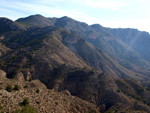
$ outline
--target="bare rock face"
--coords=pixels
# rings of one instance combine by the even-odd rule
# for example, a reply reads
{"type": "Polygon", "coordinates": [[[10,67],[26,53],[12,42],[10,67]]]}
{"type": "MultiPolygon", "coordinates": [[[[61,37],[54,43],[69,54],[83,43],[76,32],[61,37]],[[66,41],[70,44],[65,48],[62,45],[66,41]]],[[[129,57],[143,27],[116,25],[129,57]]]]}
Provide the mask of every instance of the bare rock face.
{"type": "Polygon", "coordinates": [[[6,72],[5,72],[2,70],[0,70],[0,77],[6,77],[6,72]]]}
{"type": "Polygon", "coordinates": [[[25,71],[23,72],[24,76],[24,79],[28,81],[31,79],[31,73],[29,71],[25,71]]]}
{"type": "Polygon", "coordinates": [[[100,110],[100,112],[104,113],[106,109],[106,106],[103,104],[99,106],[100,110]]]}
{"type": "Polygon", "coordinates": [[[71,94],[68,90],[64,90],[60,92],[64,94],[67,95],[71,95],[71,94]]]}
{"type": "Polygon", "coordinates": [[[18,72],[15,77],[15,79],[19,80],[20,81],[24,81],[24,77],[22,72],[18,72]]]}
{"type": "Polygon", "coordinates": [[[47,89],[47,88],[41,81],[37,80],[32,80],[31,82],[27,81],[27,85],[33,88],[33,87],[36,88],[47,89]]]}

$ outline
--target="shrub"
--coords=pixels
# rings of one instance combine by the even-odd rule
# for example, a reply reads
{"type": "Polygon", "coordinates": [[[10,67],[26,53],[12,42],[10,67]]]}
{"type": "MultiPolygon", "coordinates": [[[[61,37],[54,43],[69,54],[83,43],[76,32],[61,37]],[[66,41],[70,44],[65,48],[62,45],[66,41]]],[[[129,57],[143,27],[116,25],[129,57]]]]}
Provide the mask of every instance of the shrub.
{"type": "Polygon", "coordinates": [[[95,70],[93,68],[91,71],[91,74],[94,74],[95,72],[95,70]]]}
{"type": "Polygon", "coordinates": [[[149,88],[147,86],[146,90],[149,91],[149,88]]]}
{"type": "Polygon", "coordinates": [[[146,99],[143,100],[144,104],[147,104],[148,103],[146,99]]]}
{"type": "Polygon", "coordinates": [[[27,106],[23,106],[21,110],[16,110],[15,113],[38,113],[38,110],[35,108],[29,105],[25,105],[27,106]]]}
{"type": "Polygon", "coordinates": [[[28,88],[28,85],[25,85],[24,88],[28,88]]]}
{"type": "Polygon", "coordinates": [[[118,88],[117,92],[120,93],[122,91],[118,88]]]}
{"type": "Polygon", "coordinates": [[[6,89],[8,92],[12,92],[12,86],[10,85],[9,84],[6,88],[6,89]]]}
{"type": "Polygon", "coordinates": [[[116,113],[120,110],[116,109],[115,112],[116,113]]]}
{"type": "Polygon", "coordinates": [[[24,98],[23,102],[21,103],[24,107],[25,106],[29,104],[29,99],[28,98],[24,98]]]}
{"type": "Polygon", "coordinates": [[[93,110],[91,110],[86,113],[98,113],[96,111],[92,109],[93,110]]]}
{"type": "Polygon", "coordinates": [[[150,103],[147,102],[147,105],[150,106],[150,103]]]}
{"type": "Polygon", "coordinates": [[[108,113],[114,113],[114,111],[113,110],[109,110],[108,113]]]}
{"type": "Polygon", "coordinates": [[[29,81],[32,81],[32,78],[30,76],[29,81]]]}
{"type": "Polygon", "coordinates": [[[0,106],[0,110],[4,109],[2,108],[4,107],[0,106]]]}
{"type": "Polygon", "coordinates": [[[20,91],[19,90],[20,87],[17,85],[15,85],[13,89],[14,90],[20,91]]]}
{"type": "Polygon", "coordinates": [[[38,89],[37,88],[36,93],[39,93],[41,91],[38,89]]]}
{"type": "Polygon", "coordinates": [[[136,99],[139,100],[140,100],[140,96],[136,96],[136,99]]]}
{"type": "Polygon", "coordinates": [[[86,66],[85,66],[81,69],[86,69],[86,66]]]}

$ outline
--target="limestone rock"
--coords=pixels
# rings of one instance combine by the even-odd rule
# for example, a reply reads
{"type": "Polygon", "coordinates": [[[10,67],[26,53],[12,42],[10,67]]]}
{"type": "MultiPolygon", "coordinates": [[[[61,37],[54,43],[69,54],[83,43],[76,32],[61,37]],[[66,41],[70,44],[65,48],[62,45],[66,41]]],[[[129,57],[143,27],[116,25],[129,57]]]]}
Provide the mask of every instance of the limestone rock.
{"type": "Polygon", "coordinates": [[[6,72],[5,72],[2,70],[0,70],[0,77],[6,77],[6,72]]]}
{"type": "Polygon", "coordinates": [[[31,78],[31,73],[29,71],[25,71],[23,72],[25,80],[30,80],[31,78]]]}
{"type": "Polygon", "coordinates": [[[14,79],[21,81],[24,81],[24,76],[22,72],[16,72],[14,76],[14,79]]]}
{"type": "Polygon", "coordinates": [[[64,94],[67,95],[71,95],[71,94],[68,90],[64,90],[60,92],[64,94]]]}

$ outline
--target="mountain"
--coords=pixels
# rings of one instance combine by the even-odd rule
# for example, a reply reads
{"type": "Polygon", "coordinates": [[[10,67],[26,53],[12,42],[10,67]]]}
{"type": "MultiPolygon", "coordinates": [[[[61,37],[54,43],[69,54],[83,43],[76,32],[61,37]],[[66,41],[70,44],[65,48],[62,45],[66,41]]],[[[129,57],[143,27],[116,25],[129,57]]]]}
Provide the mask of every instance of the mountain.
{"type": "Polygon", "coordinates": [[[52,21],[42,16],[37,14],[38,15],[32,15],[28,17],[24,18],[19,18],[21,19],[16,20],[16,22],[20,23],[26,26],[26,27],[37,26],[52,26],[53,24],[53,22],[50,22],[52,21]]]}
{"type": "Polygon", "coordinates": [[[149,49],[149,45],[150,39],[149,41],[150,35],[148,32],[143,31],[139,31],[136,29],[131,29],[127,28],[129,29],[112,29],[111,32],[117,37],[125,43],[139,54],[140,54],[142,58],[149,61],[149,55],[150,51],[149,49]]]}
{"type": "Polygon", "coordinates": [[[70,37],[68,34],[63,34],[66,40],[61,42],[68,47],[71,50],[78,55],[89,65],[97,70],[119,78],[130,78],[138,80],[147,79],[149,78],[146,76],[149,71],[145,71],[143,66],[143,71],[138,72],[140,68],[136,66],[138,64],[139,67],[141,65],[147,67],[150,65],[139,58],[141,57],[137,56],[139,55],[135,56],[135,53],[131,51],[131,52],[126,53],[127,49],[126,51],[127,46],[122,45],[122,43],[116,40],[115,39],[110,42],[106,42],[105,40],[100,38],[100,37],[105,35],[106,34],[103,29],[102,35],[101,32],[96,31],[91,27],[84,23],[79,22],[67,17],[63,17],[59,19],[54,18],[56,19],[53,24],[56,26],[62,27],[65,29],[73,31],[71,32],[76,32],[75,35],[75,36],[71,36],[71,38],[74,37],[75,40],[78,36],[79,37],[84,41],[79,41],[75,43],[70,42],[69,43],[70,37]],[[92,38],[91,39],[91,34],[93,34],[93,32],[98,32],[97,35],[99,36],[96,40],[92,38]],[[113,46],[117,45],[117,47],[117,48],[121,48],[123,50],[118,50],[122,53],[119,53],[116,48],[111,46],[113,45],[109,43],[114,43],[113,46]],[[129,55],[127,56],[125,55],[121,52],[124,52],[129,55]],[[135,58],[135,60],[134,62],[130,57],[135,58]],[[130,63],[130,62],[132,62],[135,64],[134,65],[130,63]],[[136,63],[136,58],[139,61],[137,62],[136,63]],[[89,43],[85,42],[88,41],[89,43]],[[67,41],[69,42],[65,42],[66,41],[67,41]],[[87,38],[86,36],[87,34],[87,38]],[[124,56],[124,60],[123,58],[124,56]]]}
{"type": "Polygon", "coordinates": [[[5,36],[4,34],[6,33],[15,31],[16,32],[18,30],[23,31],[21,30],[26,30],[26,28],[22,25],[12,21],[12,20],[2,17],[0,19],[0,56],[1,56],[7,53],[10,49],[3,44],[6,43],[2,40],[6,37],[5,36]]]}
{"type": "MultiPolygon", "coordinates": [[[[5,48],[0,57],[0,69],[4,71],[0,71],[1,76],[6,75],[6,78],[0,80],[0,82],[4,84],[0,90],[3,96],[8,92],[4,90],[8,84],[14,86],[18,82],[21,87],[21,91],[9,93],[10,97],[14,99],[14,93],[16,96],[15,105],[18,108],[22,108],[18,103],[26,97],[21,96],[18,102],[19,95],[27,95],[31,100],[32,106],[37,108],[38,104],[34,104],[34,100],[31,99],[31,94],[36,97],[35,89],[39,88],[42,92],[38,98],[43,101],[43,107],[46,106],[44,97],[50,96],[59,107],[66,112],[72,111],[73,112],[91,112],[92,108],[96,112],[130,112],[150,112],[149,103],[150,105],[149,76],[149,61],[142,56],[139,52],[123,40],[122,35],[112,29],[103,27],[103,26],[96,24],[90,26],[85,23],[77,21],[68,17],[56,18],[46,18],[40,15],[33,15],[28,17],[19,19],[15,22],[11,21],[10,26],[16,23],[24,27],[21,29],[11,29],[5,32],[5,30],[0,34],[2,46],[1,47],[5,48]],[[36,87],[34,87],[29,90],[23,89],[23,87],[26,83],[36,87]],[[66,107],[64,101],[60,101],[60,105],[57,101],[66,98],[68,99],[67,103],[72,106],[66,107]],[[34,84],[37,79],[41,82],[38,86],[34,84]],[[43,90],[41,87],[43,83],[48,89],[44,88],[43,90]],[[71,96],[64,96],[61,92],[71,96]],[[87,100],[87,106],[83,107],[87,100]],[[8,81],[5,86],[4,81],[8,81]],[[52,91],[55,93],[50,94],[52,91]],[[9,82],[11,80],[15,82],[9,82]]],[[[45,110],[51,111],[55,107],[47,100],[47,104],[53,106],[50,108],[45,107],[45,110]]],[[[8,105],[14,107],[8,101],[4,103],[2,98],[2,106],[8,105]]],[[[42,111],[41,105],[39,105],[39,111],[42,111]]],[[[7,24],[2,27],[7,29],[7,24]]],[[[4,107],[4,111],[9,110],[4,107]]],[[[10,98],[7,95],[7,100],[10,98]]],[[[55,112],[59,112],[59,110],[55,112]]]]}
{"type": "Polygon", "coordinates": [[[0,34],[6,32],[14,30],[20,30],[18,29],[22,30],[26,28],[23,27],[23,25],[17,23],[12,21],[12,20],[5,18],[1,17],[0,20],[0,34]]]}
{"type": "MultiPolygon", "coordinates": [[[[79,33],[81,37],[82,37],[88,42],[93,45],[97,49],[103,52],[109,56],[115,62],[114,66],[116,64],[120,66],[117,67],[124,68],[126,69],[119,69],[120,71],[125,70],[127,70],[123,72],[118,72],[124,74],[125,76],[123,77],[121,78],[127,78],[126,76],[129,75],[130,75],[131,71],[136,72],[138,72],[135,74],[131,73],[133,74],[130,76],[137,75],[139,72],[139,70],[144,70],[142,71],[140,71],[140,73],[142,72],[142,76],[144,75],[148,75],[149,71],[149,62],[145,61],[145,59],[143,59],[141,54],[133,48],[128,45],[118,38],[118,36],[117,36],[112,33],[113,29],[112,28],[112,32],[109,28],[105,28],[98,24],[89,26],[87,24],[80,22],[77,21],[70,18],[64,17],[63,17],[59,19],[63,25],[58,23],[57,20],[54,25],[59,26],[65,29],[75,32],[79,33]],[[128,72],[129,69],[130,72],[128,72]],[[75,27],[78,26],[80,27],[75,27]],[[67,20],[69,21],[66,21],[67,20]],[[127,72],[129,73],[126,73],[127,72]]],[[[110,74],[109,71],[102,70],[106,73],[110,74]]],[[[119,75],[117,74],[119,73],[115,74],[113,75],[119,75]]],[[[115,70],[117,69],[112,69],[115,70]]],[[[128,34],[127,32],[126,34],[128,34]]],[[[145,36],[144,34],[143,36],[145,36]]],[[[144,49],[143,51],[145,51],[144,49]]],[[[140,31],[139,32],[140,34],[140,31]]],[[[98,60],[99,62],[99,59],[98,60]]],[[[105,65],[105,62],[104,63],[105,65]]],[[[108,65],[107,66],[108,68],[108,65]]]]}

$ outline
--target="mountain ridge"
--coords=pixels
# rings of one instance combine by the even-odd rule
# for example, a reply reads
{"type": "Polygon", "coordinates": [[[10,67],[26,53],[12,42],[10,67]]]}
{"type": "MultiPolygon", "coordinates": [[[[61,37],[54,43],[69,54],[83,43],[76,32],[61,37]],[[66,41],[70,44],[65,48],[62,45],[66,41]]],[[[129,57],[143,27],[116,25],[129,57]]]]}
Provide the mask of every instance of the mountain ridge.
{"type": "MultiPolygon", "coordinates": [[[[118,65],[117,68],[119,67],[126,68],[124,69],[123,70],[127,70],[123,72],[122,71],[122,69],[119,69],[120,71],[118,72],[126,75],[123,78],[126,76],[128,78],[127,76],[129,75],[131,76],[129,73],[132,73],[132,76],[133,76],[134,75],[136,79],[137,78],[136,75],[142,76],[150,72],[148,70],[147,67],[149,67],[149,64],[145,59],[142,59],[140,55],[138,55],[136,51],[135,51],[120,39],[116,39],[111,30],[103,27],[102,26],[97,24],[96,27],[94,27],[95,25],[88,26],[87,24],[80,22],[77,21],[68,17],[65,16],[61,18],[55,18],[55,21],[53,21],[53,25],[56,26],[61,27],[67,30],[71,30],[71,32],[75,32],[80,35],[83,39],[95,47],[96,51],[94,52],[97,52],[101,54],[104,54],[99,52],[99,51],[103,51],[105,54],[111,58],[111,61],[113,58],[114,65],[118,65]],[[143,70],[142,73],[138,74],[140,69],[143,70]],[[135,61],[131,59],[136,59],[135,61]],[[63,25],[61,24],[58,23],[63,23],[63,25]],[[126,54],[129,54],[127,57],[126,54]],[[130,71],[128,73],[127,69],[128,70],[130,71]],[[134,74],[134,72],[135,72],[137,73],[134,74]],[[119,48],[117,47],[120,46],[119,48]],[[147,70],[145,70],[146,68],[147,70]]],[[[79,52],[77,53],[76,49],[70,44],[66,45],[74,52],[76,51],[76,54],[80,54],[79,52]]],[[[33,15],[31,16],[27,17],[29,18],[36,16],[34,17],[41,17],[41,15],[33,15]]],[[[95,62],[94,59],[90,59],[92,66],[92,62],[95,62]]],[[[106,70],[106,71],[103,69],[104,72],[110,74],[110,72],[106,70]]],[[[116,70],[117,73],[116,74],[114,73],[115,76],[119,74],[118,73],[116,70]]],[[[42,16],[43,19],[48,19],[44,17],[42,16]]],[[[143,78],[148,79],[148,77],[145,77],[143,78]]],[[[98,59],[96,58],[97,60],[95,61],[98,62],[98,59]]],[[[98,66],[93,67],[93,66],[91,67],[95,68],[98,66]]],[[[47,18],[50,20],[51,20],[51,18],[47,18]]],[[[105,67],[104,65],[100,67],[105,67]]],[[[100,70],[102,69],[98,68],[96,68],[100,70]]],[[[24,18],[25,20],[27,19],[25,18],[24,18]]],[[[82,55],[81,57],[83,58],[82,55]]],[[[98,65],[96,64],[95,64],[94,65],[98,65]]],[[[23,19],[22,20],[23,22],[23,19]]]]}
{"type": "MultiPolygon", "coordinates": [[[[133,48],[127,43],[125,43],[122,37],[122,31],[119,35],[112,29],[106,28],[99,25],[95,25],[89,26],[88,24],[77,21],[68,17],[56,18],[46,18],[40,15],[33,15],[28,17],[26,22],[26,18],[22,18],[18,23],[23,25],[25,29],[10,29],[5,26],[6,31],[1,32],[1,42],[6,49],[3,53],[0,58],[0,68],[6,72],[6,77],[19,81],[24,80],[29,82],[38,79],[50,89],[57,92],[61,92],[67,89],[67,94],[73,95],[91,103],[91,106],[95,105],[100,108],[100,112],[130,112],[149,112],[150,110],[149,106],[150,102],[149,91],[150,84],[149,83],[149,61],[141,57],[140,53],[133,48]],[[35,23],[31,23],[35,19],[35,23]]],[[[0,91],[4,92],[4,85],[0,91]]],[[[124,32],[128,34],[128,31],[124,32]]],[[[62,106],[64,106],[62,102],[62,106]]]]}

